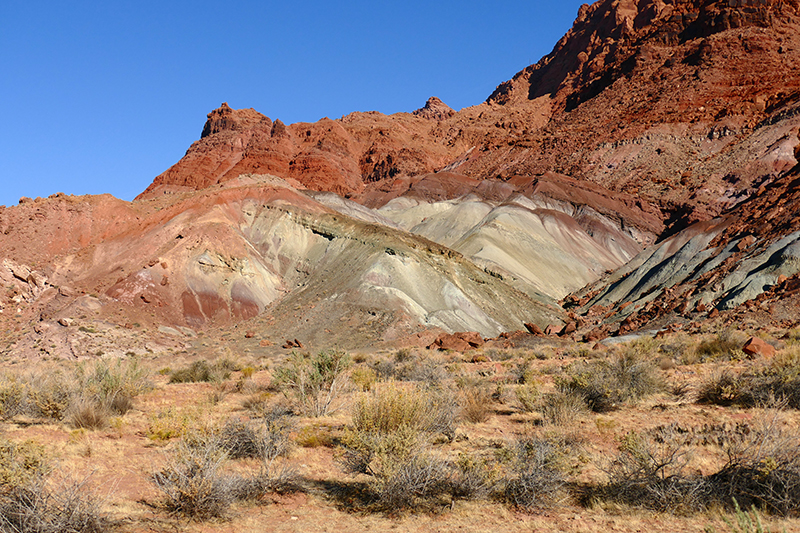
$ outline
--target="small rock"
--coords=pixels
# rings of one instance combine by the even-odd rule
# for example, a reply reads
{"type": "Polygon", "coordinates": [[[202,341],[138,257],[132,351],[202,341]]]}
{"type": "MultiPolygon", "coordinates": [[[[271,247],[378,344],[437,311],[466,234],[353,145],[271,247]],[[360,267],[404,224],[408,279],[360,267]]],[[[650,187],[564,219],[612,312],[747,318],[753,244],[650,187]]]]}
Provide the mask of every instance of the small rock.
{"type": "Polygon", "coordinates": [[[63,317],[58,320],[58,322],[61,326],[68,327],[73,326],[75,322],[74,321],[73,319],[65,317],[63,317]]]}
{"type": "Polygon", "coordinates": [[[267,347],[272,346],[272,342],[270,340],[264,339],[260,341],[259,345],[262,347],[267,347]]]}
{"type": "Polygon", "coordinates": [[[255,336],[255,332],[251,330],[247,330],[244,336],[247,339],[253,338],[255,336]]]}
{"type": "Polygon", "coordinates": [[[709,320],[710,319],[714,319],[718,317],[720,313],[718,309],[714,307],[708,315],[709,320]]]}

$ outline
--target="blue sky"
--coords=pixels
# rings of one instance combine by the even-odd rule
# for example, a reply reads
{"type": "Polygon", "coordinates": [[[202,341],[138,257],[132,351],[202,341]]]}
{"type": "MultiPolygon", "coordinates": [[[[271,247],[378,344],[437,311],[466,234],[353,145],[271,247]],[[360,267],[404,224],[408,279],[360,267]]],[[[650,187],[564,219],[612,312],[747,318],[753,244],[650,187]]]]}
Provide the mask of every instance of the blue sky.
{"type": "Polygon", "coordinates": [[[456,109],[481,103],[500,83],[547,53],[570,27],[582,2],[517,1],[503,2],[465,1],[344,2],[168,1],[9,1],[0,2],[0,100],[4,105],[0,135],[0,205],[15,205],[21,196],[45,196],[58,192],[73,194],[110,193],[128,201],[147,187],[154,177],[180,159],[192,142],[198,139],[207,113],[225,101],[235,108],[250,107],[287,123],[340,117],[352,111],[412,112],[434,94],[456,109]]]}

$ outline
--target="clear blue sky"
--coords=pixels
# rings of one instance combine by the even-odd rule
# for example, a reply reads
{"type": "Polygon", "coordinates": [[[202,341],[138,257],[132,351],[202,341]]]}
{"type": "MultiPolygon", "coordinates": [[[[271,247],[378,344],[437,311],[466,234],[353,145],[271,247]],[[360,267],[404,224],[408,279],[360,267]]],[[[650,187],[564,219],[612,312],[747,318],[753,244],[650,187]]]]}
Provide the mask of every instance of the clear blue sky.
{"type": "Polygon", "coordinates": [[[250,107],[287,123],[340,117],[352,111],[376,110],[387,114],[420,108],[429,96],[438,96],[455,109],[481,103],[500,83],[549,52],[572,23],[582,2],[516,1],[363,2],[185,1],[5,1],[0,2],[0,100],[4,106],[0,135],[0,205],[15,205],[21,196],[46,196],[54,193],[89,194],[110,193],[128,201],[147,187],[153,178],[181,158],[191,143],[198,139],[207,113],[225,101],[235,108],[250,107]]]}

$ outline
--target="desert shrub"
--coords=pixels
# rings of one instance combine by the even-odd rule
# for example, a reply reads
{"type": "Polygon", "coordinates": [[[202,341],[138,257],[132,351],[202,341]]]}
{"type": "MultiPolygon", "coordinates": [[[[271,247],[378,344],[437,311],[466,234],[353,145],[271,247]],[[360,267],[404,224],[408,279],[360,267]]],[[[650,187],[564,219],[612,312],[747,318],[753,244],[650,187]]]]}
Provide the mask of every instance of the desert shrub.
{"type": "Polygon", "coordinates": [[[278,457],[287,455],[291,446],[289,435],[291,427],[290,418],[282,416],[275,416],[256,423],[235,418],[228,419],[219,430],[215,431],[218,436],[218,443],[231,459],[246,458],[263,458],[270,461],[278,457]]]}
{"type": "Polygon", "coordinates": [[[540,397],[539,386],[534,382],[527,382],[527,383],[517,386],[515,390],[515,396],[520,408],[524,412],[533,412],[537,410],[540,397]]]}
{"type": "Polygon", "coordinates": [[[796,409],[800,409],[800,358],[792,351],[775,359],[767,365],[756,368],[737,376],[727,370],[718,371],[702,384],[698,396],[698,402],[722,405],[730,405],[735,404],[747,407],[751,407],[768,404],[776,399],[785,401],[786,405],[796,409]]]}
{"type": "Polygon", "coordinates": [[[481,457],[476,454],[469,454],[461,453],[453,466],[454,470],[451,480],[451,489],[453,498],[473,500],[488,498],[496,495],[504,472],[496,458],[481,457]]]}
{"type": "Polygon", "coordinates": [[[235,421],[229,421],[218,430],[190,432],[174,447],[163,468],[152,476],[152,480],[165,497],[163,505],[171,513],[197,520],[224,517],[228,512],[230,505],[236,501],[258,498],[269,492],[284,492],[299,489],[298,479],[293,469],[277,460],[288,452],[290,442],[286,432],[268,424],[259,431],[235,421]],[[241,457],[258,457],[262,466],[256,474],[246,476],[227,472],[225,466],[231,456],[231,451],[241,457]]]}
{"type": "Polygon", "coordinates": [[[304,412],[310,416],[319,417],[331,414],[341,407],[342,397],[349,387],[348,370],[351,363],[349,355],[344,352],[331,350],[320,352],[316,355],[293,353],[289,361],[283,366],[276,370],[274,380],[277,385],[289,398],[293,399],[304,412]]]}
{"type": "Polygon", "coordinates": [[[354,369],[351,373],[351,379],[358,389],[363,392],[369,392],[376,381],[378,377],[376,371],[370,367],[361,366],[354,369]]]}
{"type": "Polygon", "coordinates": [[[164,468],[152,477],[155,486],[165,494],[164,506],[169,512],[186,517],[200,520],[224,516],[236,498],[240,481],[238,477],[224,474],[221,469],[227,457],[219,446],[212,445],[200,446],[190,446],[182,442],[175,450],[164,468]]]}
{"type": "Polygon", "coordinates": [[[153,441],[162,443],[175,438],[181,437],[188,433],[199,415],[195,412],[179,411],[172,407],[166,409],[150,415],[148,419],[147,437],[153,441]]]}
{"type": "Polygon", "coordinates": [[[754,427],[742,439],[731,441],[727,447],[728,461],[721,470],[709,477],[715,499],[724,505],[730,506],[734,499],[747,507],[754,505],[769,512],[782,515],[798,514],[800,510],[800,439],[797,430],[784,430],[781,409],[768,411],[756,420],[754,427]]]}
{"type": "Polygon", "coordinates": [[[606,412],[617,408],[624,403],[638,400],[662,389],[664,385],[656,367],[646,357],[646,345],[633,343],[610,361],[581,362],[571,365],[566,369],[567,377],[557,377],[556,382],[558,388],[561,392],[581,397],[593,412],[606,412]]]}
{"type": "Polygon", "coordinates": [[[736,402],[741,396],[741,383],[739,378],[727,369],[721,369],[714,372],[706,379],[702,383],[698,389],[697,396],[698,403],[722,405],[730,405],[736,402]]]}
{"type": "Polygon", "coordinates": [[[112,413],[123,415],[132,407],[132,399],[153,387],[148,372],[139,365],[138,360],[134,358],[125,360],[118,359],[111,363],[101,360],[89,365],[78,365],[76,372],[77,386],[80,397],[103,407],[112,413]]]}
{"type": "Polygon", "coordinates": [[[194,362],[188,367],[181,369],[175,370],[170,373],[169,383],[184,383],[207,382],[219,382],[230,377],[231,371],[225,364],[221,365],[217,364],[211,365],[207,360],[199,360],[194,362]]]}
{"type": "Polygon", "coordinates": [[[477,387],[471,387],[462,389],[459,394],[462,415],[468,422],[475,423],[481,423],[488,420],[491,414],[490,406],[492,402],[492,396],[488,389],[484,387],[479,386],[477,387]]]}
{"type": "Polygon", "coordinates": [[[0,379],[0,414],[6,418],[21,415],[69,422],[73,427],[91,428],[103,427],[110,414],[125,414],[132,406],[133,398],[148,389],[150,384],[145,371],[140,368],[135,360],[122,361],[118,359],[114,364],[104,361],[78,365],[72,375],[56,370],[20,376],[5,376],[0,379]]]}
{"type": "Polygon", "coordinates": [[[565,484],[565,478],[559,466],[559,452],[551,442],[530,437],[524,437],[513,443],[511,450],[511,456],[506,468],[503,493],[506,500],[513,505],[522,509],[528,510],[551,505],[565,484]]]}
{"type": "Polygon", "coordinates": [[[29,377],[25,380],[25,414],[36,417],[61,420],[69,407],[76,394],[75,384],[60,372],[55,371],[47,374],[36,374],[29,377]]]}
{"type": "Polygon", "coordinates": [[[429,505],[440,497],[451,492],[452,465],[434,453],[431,444],[437,435],[454,436],[458,409],[452,392],[390,383],[362,396],[353,407],[353,428],[343,436],[344,453],[342,461],[347,471],[369,474],[368,489],[375,508],[395,511],[429,505]]]}
{"type": "Polygon", "coordinates": [[[104,405],[88,398],[82,397],[73,399],[66,414],[66,420],[72,427],[80,429],[100,429],[106,427],[109,421],[110,415],[109,409],[104,405]]]}
{"type": "Polygon", "coordinates": [[[742,333],[730,328],[720,331],[711,338],[702,340],[695,349],[695,358],[701,362],[723,359],[727,360],[742,359],[744,355],[741,349],[746,339],[742,333]]]}
{"type": "Polygon", "coordinates": [[[535,373],[531,365],[531,360],[526,358],[520,361],[511,368],[510,375],[512,381],[518,384],[527,384],[535,381],[535,373]]]}
{"type": "Polygon", "coordinates": [[[305,448],[329,447],[333,447],[336,441],[329,428],[314,425],[310,425],[301,428],[297,433],[295,440],[297,444],[305,448]]]}
{"type": "Polygon", "coordinates": [[[630,432],[620,439],[619,454],[608,469],[609,477],[608,485],[604,487],[605,497],[614,501],[628,505],[661,511],[686,512],[699,511],[707,506],[711,497],[711,486],[707,480],[701,477],[688,474],[689,453],[684,441],[678,437],[674,427],[663,428],[655,439],[653,435],[630,432]]]}
{"type": "Polygon", "coordinates": [[[394,383],[390,383],[383,387],[359,398],[352,409],[353,424],[356,431],[367,433],[389,433],[405,427],[427,434],[442,434],[451,439],[454,435],[459,409],[454,395],[449,390],[422,389],[412,386],[405,387],[394,383]]]}
{"type": "Polygon", "coordinates": [[[398,351],[393,359],[377,361],[373,367],[378,377],[384,380],[409,381],[418,382],[435,387],[441,385],[450,375],[440,362],[431,357],[421,356],[406,349],[398,351]]]}
{"type": "Polygon", "coordinates": [[[560,392],[546,395],[541,403],[540,409],[544,420],[552,425],[561,426],[566,426],[572,424],[582,415],[587,411],[587,406],[582,397],[571,394],[567,394],[560,392]]]}
{"type": "Polygon", "coordinates": [[[42,478],[47,473],[48,462],[44,447],[33,441],[26,441],[19,443],[0,438],[0,494],[4,494],[20,486],[27,486],[42,478]]]}
{"type": "Polygon", "coordinates": [[[0,531],[19,533],[100,533],[110,530],[114,524],[99,510],[99,502],[86,487],[87,480],[76,482],[65,482],[55,487],[51,487],[44,478],[19,486],[0,496],[0,531]]]}
{"type": "Polygon", "coordinates": [[[14,376],[2,375],[0,378],[0,419],[7,420],[24,413],[25,411],[25,388],[24,384],[14,376]]]}

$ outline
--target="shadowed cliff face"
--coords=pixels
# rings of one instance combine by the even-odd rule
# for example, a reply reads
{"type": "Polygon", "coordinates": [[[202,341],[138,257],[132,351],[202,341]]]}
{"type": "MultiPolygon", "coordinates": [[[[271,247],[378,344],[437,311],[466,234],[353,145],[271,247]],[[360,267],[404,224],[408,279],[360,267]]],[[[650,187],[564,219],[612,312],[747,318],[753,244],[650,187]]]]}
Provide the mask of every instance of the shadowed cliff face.
{"type": "Polygon", "coordinates": [[[569,110],[601,93],[619,78],[630,75],[650,59],[654,48],[677,50],[686,44],[696,42],[700,44],[684,62],[698,64],[713,54],[713,40],[708,38],[733,29],[748,28],[766,29],[796,22],[799,3],[795,1],[768,0],[680,1],[666,2],[659,0],[602,0],[591,5],[582,6],[572,29],[558,42],[553,51],[539,62],[519,72],[513,79],[500,85],[489,98],[490,102],[505,104],[527,98],[531,100],[547,95],[554,99],[558,106],[569,110]]]}

